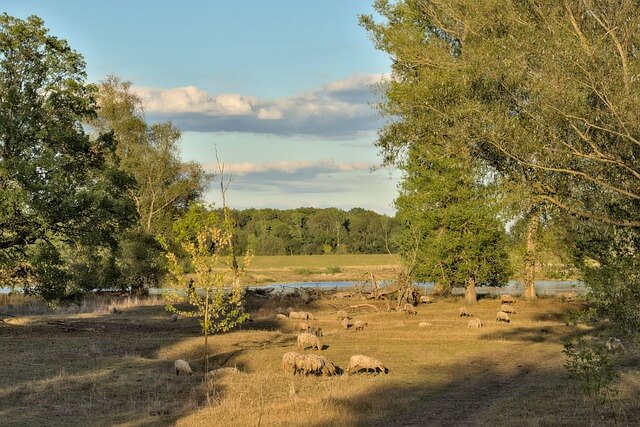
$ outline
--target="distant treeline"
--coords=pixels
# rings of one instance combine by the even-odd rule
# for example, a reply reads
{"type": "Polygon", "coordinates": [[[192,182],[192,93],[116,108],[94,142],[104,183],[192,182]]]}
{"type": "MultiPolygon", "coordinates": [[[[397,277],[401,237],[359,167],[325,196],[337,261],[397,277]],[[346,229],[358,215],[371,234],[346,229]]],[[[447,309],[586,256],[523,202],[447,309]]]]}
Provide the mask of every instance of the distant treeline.
{"type": "Polygon", "coordinates": [[[290,210],[260,209],[231,210],[236,227],[236,251],[243,253],[250,249],[255,255],[298,255],[332,253],[347,253],[370,254],[396,252],[393,237],[397,230],[398,225],[394,218],[361,208],[356,208],[346,211],[335,208],[299,208],[290,210]]]}

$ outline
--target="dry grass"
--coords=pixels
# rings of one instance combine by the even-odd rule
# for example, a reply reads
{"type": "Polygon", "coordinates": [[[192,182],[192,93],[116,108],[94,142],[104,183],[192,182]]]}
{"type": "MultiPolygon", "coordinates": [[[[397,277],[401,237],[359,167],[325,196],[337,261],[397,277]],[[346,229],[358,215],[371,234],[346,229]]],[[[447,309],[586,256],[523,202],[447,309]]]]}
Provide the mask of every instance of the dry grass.
{"type": "Polygon", "coordinates": [[[363,302],[352,300],[319,301],[306,305],[285,298],[281,301],[252,302],[254,322],[210,340],[212,367],[237,366],[242,373],[225,373],[203,382],[201,339],[196,319],[183,319],[170,323],[161,305],[133,305],[120,315],[103,313],[31,316],[22,326],[0,323],[0,358],[5,368],[0,380],[0,419],[14,425],[170,425],[362,425],[366,424],[465,425],[536,425],[635,424],[640,423],[638,353],[633,349],[619,357],[621,398],[615,402],[615,413],[607,408],[593,412],[563,377],[562,340],[576,334],[597,336],[601,332],[585,325],[565,326],[562,313],[576,305],[549,300],[518,302],[512,324],[496,324],[493,319],[500,304],[497,300],[484,299],[470,310],[487,325],[479,330],[468,328],[466,319],[458,317],[459,300],[445,300],[419,307],[417,317],[385,311],[386,303],[376,303],[381,311],[365,307],[348,309],[356,318],[369,322],[363,332],[342,329],[335,317],[336,310],[363,302]],[[324,377],[292,376],[281,371],[281,356],[288,351],[296,351],[294,330],[299,321],[275,321],[276,306],[302,308],[312,312],[320,319],[313,323],[325,330],[323,354],[343,369],[352,354],[365,354],[381,359],[390,369],[389,374],[324,377]],[[177,357],[190,361],[195,375],[176,377],[171,366],[177,357]],[[422,320],[432,324],[427,328],[417,327],[422,320]],[[65,324],[48,322],[63,319],[65,324]]]}

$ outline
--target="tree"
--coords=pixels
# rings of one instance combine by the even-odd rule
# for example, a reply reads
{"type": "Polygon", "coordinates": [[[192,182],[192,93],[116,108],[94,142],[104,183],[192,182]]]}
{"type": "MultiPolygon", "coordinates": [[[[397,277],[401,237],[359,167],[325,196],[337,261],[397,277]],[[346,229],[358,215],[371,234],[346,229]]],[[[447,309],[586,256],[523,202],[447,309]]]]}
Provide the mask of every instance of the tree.
{"type": "Polygon", "coordinates": [[[122,235],[123,249],[119,254],[118,263],[122,270],[122,284],[135,292],[143,292],[150,287],[157,286],[165,271],[162,248],[153,242],[158,234],[170,231],[174,218],[186,212],[190,203],[199,200],[212,179],[196,162],[184,162],[180,159],[179,144],[181,132],[168,121],[149,125],[145,120],[141,99],[133,92],[130,82],[125,82],[115,76],[110,76],[100,84],[97,101],[99,106],[98,115],[89,122],[93,128],[101,132],[112,132],[117,142],[121,167],[134,177],[136,185],[129,189],[129,196],[134,200],[139,219],[138,227],[122,235]]]}
{"type": "MultiPolygon", "coordinates": [[[[640,177],[638,161],[640,153],[640,124],[637,119],[640,112],[640,59],[638,54],[640,14],[637,2],[631,0],[609,1],[512,1],[477,2],[469,0],[408,0],[392,3],[382,0],[376,2],[376,8],[388,21],[377,25],[369,15],[360,20],[370,32],[377,47],[392,55],[394,76],[385,92],[387,100],[382,106],[389,115],[424,119],[427,128],[436,120],[448,121],[446,135],[454,135],[478,161],[485,162],[504,178],[528,186],[533,197],[531,207],[543,201],[545,210],[559,222],[564,215],[574,218],[567,226],[579,233],[587,233],[590,226],[606,236],[615,258],[622,253],[638,253],[637,238],[618,239],[618,235],[637,236],[640,228],[640,177]],[[609,227],[625,229],[614,232],[609,227]]],[[[400,138],[386,138],[379,143],[388,161],[394,161],[409,146],[420,143],[421,133],[406,133],[400,138]]],[[[599,248],[591,247],[595,257],[599,248]]],[[[621,267],[629,264],[621,259],[621,267]]],[[[584,266],[584,258],[577,265],[584,266]]]]}
{"type": "Polygon", "coordinates": [[[118,234],[136,220],[133,204],[127,193],[133,183],[130,177],[118,168],[115,154],[116,144],[110,134],[100,134],[93,138],[85,133],[81,124],[96,115],[95,87],[86,83],[85,65],[81,55],[70,48],[67,42],[50,35],[39,17],[32,16],[23,21],[2,13],[0,21],[0,250],[3,275],[7,280],[14,280],[52,299],[63,297],[70,289],[70,275],[61,252],[70,247],[116,247],[118,234]]]}
{"type": "Polygon", "coordinates": [[[457,156],[446,156],[438,149],[427,145],[410,149],[405,167],[406,176],[401,184],[400,193],[396,200],[397,220],[406,227],[401,237],[401,253],[405,261],[407,275],[421,281],[435,282],[440,293],[449,293],[453,285],[466,287],[465,298],[468,303],[476,303],[476,284],[498,284],[507,282],[509,271],[504,227],[496,219],[495,207],[491,204],[488,190],[475,180],[467,163],[457,156]]]}

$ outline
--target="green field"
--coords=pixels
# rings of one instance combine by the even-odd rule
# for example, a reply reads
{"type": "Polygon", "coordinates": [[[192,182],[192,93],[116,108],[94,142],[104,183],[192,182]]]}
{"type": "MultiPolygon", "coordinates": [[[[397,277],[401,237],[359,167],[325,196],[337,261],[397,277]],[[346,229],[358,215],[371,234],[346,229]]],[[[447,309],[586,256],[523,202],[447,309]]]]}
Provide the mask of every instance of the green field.
{"type": "Polygon", "coordinates": [[[342,255],[332,254],[330,255],[302,255],[280,256],[256,256],[252,259],[250,267],[254,269],[279,268],[322,268],[356,266],[370,266],[399,265],[400,261],[399,255],[393,254],[346,254],[342,255]]]}

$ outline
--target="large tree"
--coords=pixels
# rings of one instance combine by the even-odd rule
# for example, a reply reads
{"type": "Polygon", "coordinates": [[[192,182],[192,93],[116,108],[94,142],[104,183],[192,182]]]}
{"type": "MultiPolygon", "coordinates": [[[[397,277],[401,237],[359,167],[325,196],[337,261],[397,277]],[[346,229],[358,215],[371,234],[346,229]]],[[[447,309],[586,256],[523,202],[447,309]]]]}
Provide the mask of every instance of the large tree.
{"type": "MultiPolygon", "coordinates": [[[[406,0],[395,2],[379,0],[375,7],[387,21],[380,25],[368,16],[362,18],[363,25],[370,30],[377,47],[389,53],[393,60],[394,77],[385,93],[387,100],[382,106],[391,116],[422,118],[427,129],[437,120],[448,120],[447,136],[457,138],[480,161],[492,166],[504,179],[527,187],[529,209],[522,212],[531,218],[529,235],[535,234],[541,208],[558,220],[564,215],[578,219],[568,226],[579,238],[582,257],[588,257],[582,237],[589,228],[597,228],[615,250],[609,251],[609,257],[637,256],[637,237],[640,226],[640,121],[640,59],[638,53],[640,42],[640,6],[633,0],[599,1],[594,0],[530,1],[501,0],[488,2],[465,0],[406,0]]],[[[382,140],[380,146],[391,161],[402,155],[408,146],[421,143],[422,133],[406,134],[382,140]]],[[[592,247],[592,257],[602,256],[597,247],[592,247]]]]}
{"type": "Polygon", "coordinates": [[[70,275],[64,264],[63,249],[73,247],[116,246],[116,235],[134,220],[133,203],[126,193],[133,181],[117,168],[117,162],[114,157],[115,144],[110,134],[99,134],[94,139],[85,133],[82,123],[95,115],[95,87],[86,84],[85,66],[82,56],[70,48],[67,42],[50,35],[39,17],[32,16],[23,21],[3,13],[0,17],[0,253],[4,280],[15,279],[25,286],[29,279],[37,290],[51,298],[64,295],[70,275]]]}

